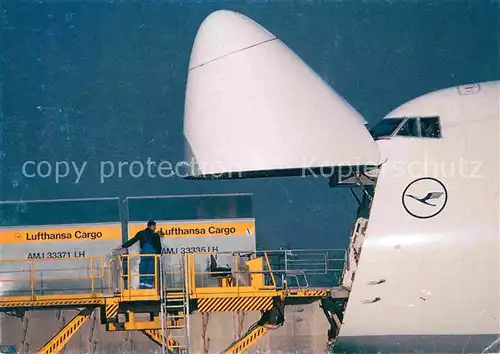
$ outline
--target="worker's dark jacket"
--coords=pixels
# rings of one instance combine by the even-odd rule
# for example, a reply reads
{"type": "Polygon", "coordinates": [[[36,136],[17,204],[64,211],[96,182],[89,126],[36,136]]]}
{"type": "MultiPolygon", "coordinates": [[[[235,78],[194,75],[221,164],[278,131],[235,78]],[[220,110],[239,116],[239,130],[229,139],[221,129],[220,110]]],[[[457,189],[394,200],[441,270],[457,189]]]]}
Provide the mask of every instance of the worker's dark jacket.
{"type": "Polygon", "coordinates": [[[152,245],[155,250],[156,254],[161,254],[162,249],[159,235],[148,228],[140,231],[130,240],[123,244],[122,248],[128,248],[133,245],[138,241],[140,242],[140,247],[142,251],[144,245],[149,238],[149,241],[152,245]]]}

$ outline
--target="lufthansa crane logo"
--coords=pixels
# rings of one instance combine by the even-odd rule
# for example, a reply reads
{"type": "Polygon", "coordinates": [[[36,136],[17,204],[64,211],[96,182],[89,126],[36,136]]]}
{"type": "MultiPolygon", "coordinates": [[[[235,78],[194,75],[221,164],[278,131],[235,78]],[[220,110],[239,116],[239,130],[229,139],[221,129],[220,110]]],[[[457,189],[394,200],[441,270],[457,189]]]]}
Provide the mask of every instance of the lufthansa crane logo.
{"type": "Polygon", "coordinates": [[[405,210],[414,217],[424,219],[433,217],[439,214],[444,208],[447,202],[448,194],[446,188],[442,182],[434,178],[428,177],[424,177],[413,181],[406,187],[402,195],[402,203],[405,210]]]}

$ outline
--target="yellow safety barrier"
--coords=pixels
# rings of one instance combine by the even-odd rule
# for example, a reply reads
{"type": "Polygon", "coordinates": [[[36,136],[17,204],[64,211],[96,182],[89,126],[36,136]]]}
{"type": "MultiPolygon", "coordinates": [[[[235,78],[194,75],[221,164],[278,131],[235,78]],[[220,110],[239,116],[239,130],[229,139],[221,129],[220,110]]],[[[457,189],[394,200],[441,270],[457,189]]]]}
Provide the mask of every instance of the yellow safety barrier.
{"type": "MultiPolygon", "coordinates": [[[[128,254],[126,255],[119,255],[118,257],[120,265],[123,265],[123,261],[126,261],[127,267],[127,272],[124,271],[123,267],[120,267],[120,275],[122,279],[126,279],[126,290],[132,289],[131,279],[134,277],[153,277],[153,282],[152,289],[158,291],[159,287],[158,280],[158,273],[159,259],[160,255],[152,254],[128,254]],[[149,257],[153,258],[154,262],[154,272],[150,274],[148,273],[142,273],[144,274],[133,272],[131,270],[131,257],[139,257],[140,259],[144,258],[149,257]]],[[[120,282],[120,289],[122,293],[124,289],[125,291],[124,282],[120,282]]]]}
{"type": "MultiPolygon", "coordinates": [[[[42,290],[47,291],[52,291],[64,289],[66,285],[61,282],[75,281],[80,282],[90,281],[88,289],[77,291],[74,293],[95,293],[96,287],[96,280],[105,280],[104,262],[104,258],[100,256],[92,256],[88,257],[81,257],[58,259],[4,259],[0,260],[0,266],[2,270],[0,273],[0,281],[5,284],[30,283],[27,289],[13,287],[9,292],[29,292],[29,296],[33,299],[37,296],[38,290],[36,284],[42,281],[49,286],[42,290]],[[55,273],[60,272],[68,274],[63,276],[37,276],[37,274],[55,273]],[[88,270],[89,275],[70,275],[73,273],[81,273],[88,270]],[[74,265],[75,262],[85,262],[85,264],[77,268],[74,265]],[[70,262],[71,266],[67,267],[63,267],[63,262],[70,262]],[[28,277],[21,277],[18,273],[28,273],[28,277]],[[8,274],[13,272],[16,276],[9,279],[8,274]],[[42,266],[48,264],[51,265],[50,269],[42,266]]],[[[8,296],[4,295],[0,301],[7,300],[8,296]]]]}
{"type": "Polygon", "coordinates": [[[157,254],[124,254],[118,256],[119,271],[118,274],[120,284],[118,291],[122,300],[128,301],[141,299],[159,299],[161,287],[165,292],[181,292],[184,288],[184,283],[183,279],[184,275],[182,265],[177,271],[172,267],[167,267],[161,262],[168,257],[174,256],[166,254],[161,255],[157,254]],[[133,270],[132,264],[135,259],[139,260],[139,265],[143,257],[150,257],[154,259],[154,273],[141,273],[133,270]],[[141,287],[142,279],[147,277],[152,277],[152,288],[145,288],[141,287]],[[132,281],[135,278],[139,278],[139,288],[134,287],[132,281]],[[174,278],[182,278],[179,286],[175,286],[174,278]],[[163,280],[163,284],[159,284],[161,276],[163,280]]]}
{"type": "Polygon", "coordinates": [[[210,257],[213,261],[216,256],[221,256],[221,253],[198,253],[185,255],[185,261],[187,272],[190,296],[196,298],[201,296],[216,295],[220,296],[229,295],[246,295],[251,296],[256,293],[262,294],[262,290],[270,290],[269,295],[276,295],[277,283],[266,251],[260,257],[255,256],[245,261],[241,259],[241,255],[237,253],[232,253],[227,255],[226,259],[231,258],[232,267],[228,266],[223,267],[215,265],[211,265],[211,270],[197,270],[196,265],[204,262],[196,262],[198,257],[210,257]],[[215,280],[215,283],[209,280],[215,280]]]}

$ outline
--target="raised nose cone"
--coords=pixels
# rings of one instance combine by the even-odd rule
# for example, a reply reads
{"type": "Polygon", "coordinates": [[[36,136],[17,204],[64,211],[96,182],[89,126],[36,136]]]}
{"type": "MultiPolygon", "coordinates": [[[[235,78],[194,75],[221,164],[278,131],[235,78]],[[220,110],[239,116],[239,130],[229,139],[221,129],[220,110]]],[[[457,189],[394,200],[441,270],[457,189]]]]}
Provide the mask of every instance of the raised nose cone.
{"type": "Polygon", "coordinates": [[[205,64],[222,57],[276,38],[271,33],[248,18],[238,13],[224,10],[220,10],[213,13],[208,16],[201,25],[196,36],[192,49],[189,67],[191,69],[205,64]]]}
{"type": "Polygon", "coordinates": [[[228,11],[217,11],[206,18],[198,31],[192,51],[185,98],[184,134],[186,139],[186,159],[191,165],[191,177],[211,177],[234,178],[300,174],[309,168],[362,165],[377,165],[380,161],[378,149],[358,112],[333,90],[280,40],[252,20],[240,14],[228,11]]]}

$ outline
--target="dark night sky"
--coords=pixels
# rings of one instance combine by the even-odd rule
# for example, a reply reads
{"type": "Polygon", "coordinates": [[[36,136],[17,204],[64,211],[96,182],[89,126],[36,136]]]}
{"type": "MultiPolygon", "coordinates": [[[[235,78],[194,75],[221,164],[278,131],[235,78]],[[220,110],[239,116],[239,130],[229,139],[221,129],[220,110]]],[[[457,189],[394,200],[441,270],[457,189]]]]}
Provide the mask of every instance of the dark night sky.
{"type": "Polygon", "coordinates": [[[211,12],[217,9],[231,9],[249,16],[279,37],[371,122],[375,122],[395,107],[412,98],[433,90],[460,84],[500,79],[498,35],[498,3],[491,1],[473,1],[399,2],[240,2],[234,1],[170,3],[166,2],[67,2],[63,3],[4,1],[2,7],[2,37],[0,143],[0,196],[2,200],[173,194],[244,192],[254,192],[259,247],[268,248],[288,244],[294,247],[345,247],[356,206],[348,190],[329,190],[326,180],[293,178],[243,181],[186,181],[179,178],[114,178],[100,184],[98,172],[99,161],[168,160],[174,163],[183,159],[182,123],[185,83],[191,46],[199,24],[211,12]],[[23,178],[21,167],[25,160],[74,161],[78,164],[89,161],[82,180],[74,185],[74,174],[56,184],[54,178],[23,178]]]}

